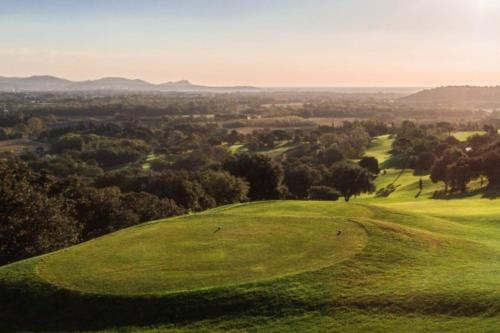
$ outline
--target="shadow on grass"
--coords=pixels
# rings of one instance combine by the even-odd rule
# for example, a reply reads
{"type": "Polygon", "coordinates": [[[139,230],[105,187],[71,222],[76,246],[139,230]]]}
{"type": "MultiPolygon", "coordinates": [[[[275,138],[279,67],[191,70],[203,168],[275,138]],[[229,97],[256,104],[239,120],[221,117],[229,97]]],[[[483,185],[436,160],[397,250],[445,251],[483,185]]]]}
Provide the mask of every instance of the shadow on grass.
{"type": "Polygon", "coordinates": [[[378,190],[377,191],[375,197],[380,198],[386,198],[390,196],[399,186],[400,185],[394,186],[392,182],[392,184],[390,184],[385,187],[378,190]]]}
{"type": "Polygon", "coordinates": [[[447,193],[443,190],[444,191],[435,191],[433,194],[432,199],[443,200],[463,199],[481,195],[482,198],[494,200],[500,197],[500,189],[496,188],[479,188],[471,191],[459,192],[447,193]]]}
{"type": "Polygon", "coordinates": [[[242,289],[238,288],[190,293],[161,297],[126,297],[85,295],[59,290],[37,292],[10,289],[0,286],[0,332],[52,332],[56,331],[73,332],[113,329],[124,327],[170,324],[182,325],[206,319],[239,317],[243,315],[277,317],[302,314],[308,312],[334,312],[338,309],[362,310],[397,315],[419,314],[430,315],[439,314],[453,316],[498,316],[500,312],[498,296],[490,293],[450,294],[429,294],[423,293],[406,298],[377,295],[370,297],[334,298],[298,297],[286,287],[273,288],[268,285],[261,288],[242,289]]]}
{"type": "Polygon", "coordinates": [[[125,297],[106,295],[87,295],[65,290],[30,290],[24,286],[20,288],[10,288],[0,284],[0,332],[50,332],[57,331],[74,332],[115,328],[130,326],[148,326],[158,324],[177,324],[225,316],[232,316],[243,313],[251,314],[278,315],[281,309],[307,309],[312,307],[307,303],[282,293],[274,294],[265,289],[260,290],[254,289],[250,291],[236,288],[231,290],[203,291],[165,296],[135,296],[125,297]]]}
{"type": "Polygon", "coordinates": [[[386,198],[390,196],[393,192],[395,192],[400,185],[395,184],[404,173],[406,169],[401,169],[400,171],[393,181],[385,187],[380,189],[376,191],[375,197],[380,198],[386,198]]]}
{"type": "Polygon", "coordinates": [[[385,169],[404,169],[406,168],[408,163],[406,159],[402,157],[395,155],[391,155],[388,159],[381,163],[380,168],[385,169]]]}

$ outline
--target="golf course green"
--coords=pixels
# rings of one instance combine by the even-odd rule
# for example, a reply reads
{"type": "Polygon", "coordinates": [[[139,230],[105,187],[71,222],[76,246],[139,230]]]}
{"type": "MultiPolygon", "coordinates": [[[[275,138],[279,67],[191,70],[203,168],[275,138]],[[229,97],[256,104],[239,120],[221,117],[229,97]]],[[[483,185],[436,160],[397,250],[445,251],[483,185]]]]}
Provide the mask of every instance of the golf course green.
{"type": "MultiPolygon", "coordinates": [[[[420,178],[410,170],[393,169],[386,163],[386,170],[377,178],[377,188],[387,190],[355,198],[352,202],[288,201],[255,202],[221,207],[201,213],[152,222],[130,228],[63,250],[0,267],[0,297],[4,300],[0,306],[0,332],[188,332],[248,332],[500,332],[500,200],[474,183],[467,194],[451,198],[433,198],[434,192],[442,187],[422,176],[423,189],[419,187],[420,178]]],[[[390,159],[390,137],[375,138],[367,154],[378,158],[382,163],[390,159]]]]}
{"type": "Polygon", "coordinates": [[[173,292],[238,284],[319,269],[353,256],[363,248],[367,239],[366,232],[359,225],[342,219],[326,218],[311,218],[306,221],[297,217],[265,217],[258,219],[245,215],[236,217],[216,214],[201,214],[175,219],[166,223],[151,223],[90,242],[47,256],[37,264],[36,269],[41,279],[59,287],[85,292],[131,295],[152,294],[167,294],[173,292]]]}

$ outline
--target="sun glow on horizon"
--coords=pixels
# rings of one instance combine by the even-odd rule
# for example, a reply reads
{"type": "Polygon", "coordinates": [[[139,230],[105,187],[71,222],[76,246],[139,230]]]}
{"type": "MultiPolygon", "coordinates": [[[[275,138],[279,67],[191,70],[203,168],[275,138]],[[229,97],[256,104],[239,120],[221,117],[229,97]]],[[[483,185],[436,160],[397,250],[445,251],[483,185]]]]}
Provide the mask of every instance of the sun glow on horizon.
{"type": "Polygon", "coordinates": [[[500,33],[500,0],[424,0],[413,2],[386,0],[370,0],[290,2],[282,0],[249,2],[243,1],[214,0],[210,2],[190,0],[184,2],[154,1],[112,1],[68,2],[23,0],[24,6],[6,0],[0,13],[0,76],[24,76],[48,74],[79,80],[108,76],[141,78],[155,83],[185,79],[202,84],[219,85],[246,84],[264,86],[431,86],[453,84],[500,85],[500,48],[498,44],[500,33]]]}

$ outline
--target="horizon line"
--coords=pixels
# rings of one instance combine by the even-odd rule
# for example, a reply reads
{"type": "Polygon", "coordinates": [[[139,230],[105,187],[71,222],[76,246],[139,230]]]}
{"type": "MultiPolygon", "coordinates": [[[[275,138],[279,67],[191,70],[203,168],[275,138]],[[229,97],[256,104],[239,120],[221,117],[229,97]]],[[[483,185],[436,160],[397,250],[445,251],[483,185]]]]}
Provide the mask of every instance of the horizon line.
{"type": "Polygon", "coordinates": [[[193,83],[190,79],[168,80],[162,81],[157,83],[143,79],[138,77],[132,78],[125,76],[102,76],[89,79],[77,79],[64,77],[51,74],[31,74],[33,75],[21,76],[8,76],[0,75],[0,78],[7,79],[25,79],[41,77],[49,77],[79,83],[77,82],[95,81],[105,79],[124,79],[132,81],[142,81],[154,85],[159,85],[169,83],[187,82],[193,85],[207,85],[213,87],[251,87],[269,89],[276,89],[301,88],[316,89],[327,88],[331,89],[340,88],[372,88],[389,89],[393,88],[404,89],[427,89],[441,87],[448,87],[452,86],[459,87],[500,87],[500,84],[469,84],[465,83],[459,84],[440,84],[436,85],[432,84],[418,85],[409,85],[405,84],[401,85],[349,85],[350,84],[340,85],[336,84],[332,85],[263,85],[247,83],[215,85],[208,83],[193,83]]]}

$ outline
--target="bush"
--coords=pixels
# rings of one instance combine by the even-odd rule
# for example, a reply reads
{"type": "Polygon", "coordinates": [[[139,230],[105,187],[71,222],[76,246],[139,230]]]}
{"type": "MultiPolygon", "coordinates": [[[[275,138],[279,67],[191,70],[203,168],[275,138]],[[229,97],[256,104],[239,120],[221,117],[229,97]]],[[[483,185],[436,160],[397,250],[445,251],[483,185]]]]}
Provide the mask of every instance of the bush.
{"type": "Polygon", "coordinates": [[[313,186],[308,190],[308,195],[309,199],[316,200],[322,200],[337,201],[341,195],[338,191],[331,187],[325,186],[313,186]]]}
{"type": "Polygon", "coordinates": [[[365,156],[360,160],[358,164],[363,168],[367,169],[371,174],[377,175],[381,172],[380,171],[378,160],[374,157],[369,156],[365,156]]]}

